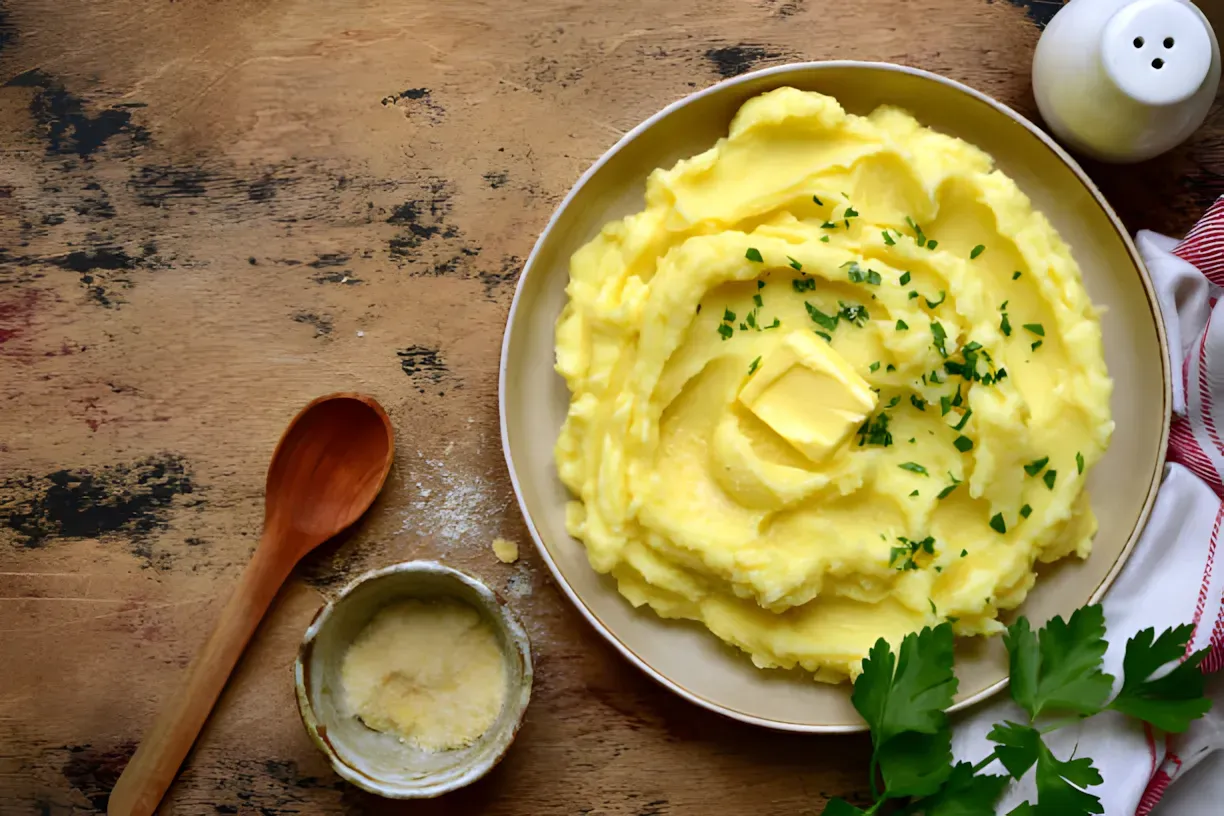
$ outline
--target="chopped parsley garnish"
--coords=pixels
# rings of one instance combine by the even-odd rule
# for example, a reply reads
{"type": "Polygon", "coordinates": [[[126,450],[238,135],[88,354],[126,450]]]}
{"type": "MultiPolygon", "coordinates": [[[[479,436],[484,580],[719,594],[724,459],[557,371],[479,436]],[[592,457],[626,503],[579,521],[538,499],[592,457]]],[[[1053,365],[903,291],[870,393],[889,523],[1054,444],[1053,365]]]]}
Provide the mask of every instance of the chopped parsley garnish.
{"type": "Polygon", "coordinates": [[[965,557],[968,555],[967,550],[968,549],[962,549],[962,551],[960,555],[961,557],[965,557]]]}
{"type": "Polygon", "coordinates": [[[925,412],[926,403],[924,399],[915,394],[911,394],[910,399],[911,403],[917,410],[925,412]]]}
{"type": "Polygon", "coordinates": [[[928,299],[924,299],[929,309],[933,309],[942,304],[946,298],[946,292],[941,289],[939,299],[935,301],[928,299]]]}
{"type": "Polygon", "coordinates": [[[736,321],[736,314],[728,309],[725,309],[723,319],[724,322],[730,323],[736,321]]]}
{"type": "Polygon", "coordinates": [[[984,245],[979,244],[972,249],[970,255],[971,260],[975,259],[981,255],[986,249],[984,245]]]}
{"type": "Polygon", "coordinates": [[[848,268],[848,276],[850,281],[854,283],[865,283],[873,285],[879,285],[883,282],[879,273],[871,269],[864,269],[854,260],[842,265],[842,268],[848,268]]]}
{"type": "Polygon", "coordinates": [[[860,214],[851,206],[847,206],[844,215],[845,218],[851,218],[856,217],[860,214]]]}
{"type": "Polygon", "coordinates": [[[830,332],[836,330],[838,322],[838,315],[827,315],[809,303],[805,301],[805,306],[811,319],[820,326],[830,332]]]}
{"type": "Polygon", "coordinates": [[[788,260],[790,266],[797,271],[802,270],[802,263],[790,256],[786,256],[788,260]]]}
{"type": "Polygon", "coordinates": [[[763,327],[763,330],[773,329],[777,328],[781,325],[779,318],[775,317],[773,321],[770,325],[763,327]]]}
{"type": "Polygon", "coordinates": [[[896,371],[896,366],[892,364],[888,364],[886,367],[886,371],[888,372],[892,372],[896,371]]]}
{"type": "Polygon", "coordinates": [[[947,415],[949,413],[951,406],[951,397],[946,395],[940,397],[941,416],[947,415]]]}
{"type": "Polygon", "coordinates": [[[815,330],[816,334],[824,339],[831,344],[832,339],[831,335],[823,331],[815,330]]]}
{"type": "Polygon", "coordinates": [[[1019,513],[1022,518],[1027,518],[1032,514],[1032,509],[1030,505],[1026,504],[1020,509],[1019,513]]]}
{"type": "Polygon", "coordinates": [[[1032,323],[1030,324],[1024,324],[1023,327],[1028,331],[1040,337],[1045,337],[1045,334],[1043,325],[1039,323],[1032,323]]]}
{"type": "Polygon", "coordinates": [[[816,288],[816,280],[812,278],[797,278],[792,280],[792,287],[797,292],[814,291],[816,288]]]}
{"type": "Polygon", "coordinates": [[[973,441],[964,435],[956,437],[954,444],[958,451],[964,453],[973,449],[974,445],[973,441]]]}
{"type": "Polygon", "coordinates": [[[820,238],[820,241],[825,243],[829,243],[830,239],[828,235],[825,235],[820,238]]]}
{"type": "Polygon", "coordinates": [[[1082,475],[1084,471],[1085,462],[1081,452],[1077,452],[1076,457],[1076,461],[1078,473],[1082,475]]]}
{"type": "Polygon", "coordinates": [[[823,202],[821,200],[817,195],[813,195],[812,198],[813,202],[819,206],[823,206],[823,202]]]}
{"type": "Polygon", "coordinates": [[[911,290],[908,295],[909,300],[910,299],[915,299],[919,297],[919,293],[917,291],[911,290]]]}
{"type": "Polygon", "coordinates": [[[951,484],[946,487],[937,494],[937,500],[941,500],[944,499],[952,493],[960,485],[956,484],[951,484]]]}
{"type": "Polygon", "coordinates": [[[915,223],[911,217],[907,216],[906,220],[909,226],[914,230],[917,246],[922,248],[926,243],[927,239],[920,226],[915,223]]]}
{"type": "Polygon", "coordinates": [[[900,396],[896,394],[885,407],[888,409],[895,407],[900,401],[900,396]]]}
{"type": "Polygon", "coordinates": [[[909,329],[908,324],[904,320],[898,319],[896,323],[896,331],[905,331],[909,329]]]}
{"type": "Polygon", "coordinates": [[[932,599],[928,599],[932,613],[933,614],[938,615],[937,609],[932,599]]]}
{"type": "Polygon", "coordinates": [[[899,465],[899,468],[926,476],[929,475],[925,467],[919,464],[912,462],[907,462],[899,465]]]}
{"type": "Polygon", "coordinates": [[[1041,339],[1031,344],[1031,351],[1035,351],[1042,346],[1043,342],[1041,339]]]}
{"type": "Polygon", "coordinates": [[[1010,336],[1012,329],[1008,314],[1004,312],[1001,319],[1000,329],[1004,336],[1010,336]]]}
{"type": "Polygon", "coordinates": [[[1053,490],[1057,476],[1057,471],[1052,469],[1047,471],[1043,477],[1043,480],[1049,490],[1053,490]]]}
{"type": "Polygon", "coordinates": [[[962,385],[958,384],[956,393],[950,402],[953,407],[958,407],[963,404],[963,398],[962,393],[961,386],[962,385]]]}
{"type": "Polygon", "coordinates": [[[748,248],[745,255],[748,260],[759,263],[763,262],[763,258],[759,250],[755,248],[748,248]]]}
{"type": "Polygon", "coordinates": [[[1034,461],[1024,466],[1024,469],[1029,476],[1035,476],[1045,468],[1049,461],[1049,457],[1047,456],[1034,461]]]}
{"type": "Polygon", "coordinates": [[[748,330],[748,326],[743,322],[742,321],[739,325],[739,329],[742,331],[746,331],[748,330]]]}
{"type": "Polygon", "coordinates": [[[945,331],[941,324],[937,322],[931,322],[931,328],[935,347],[942,357],[946,358],[948,355],[946,348],[946,342],[947,336],[945,331]]]}
{"type": "Polygon", "coordinates": [[[991,519],[989,523],[990,527],[1000,534],[1005,534],[1007,529],[1006,524],[1001,513],[996,513],[991,519]]]}
{"type": "Polygon", "coordinates": [[[729,325],[723,323],[718,327],[718,332],[724,340],[729,339],[733,335],[734,329],[729,325]]]}
{"type": "Polygon", "coordinates": [[[909,494],[910,498],[911,497],[919,496],[920,495],[919,491],[916,489],[909,494]]]}
{"type": "Polygon", "coordinates": [[[881,234],[886,245],[892,246],[896,243],[887,230],[883,230],[881,234]]]}
{"type": "Polygon", "coordinates": [[[911,278],[911,274],[908,270],[899,277],[899,285],[904,286],[910,282],[911,278]]]}
{"type": "Polygon", "coordinates": [[[824,221],[821,226],[822,229],[836,229],[837,225],[830,221],[824,221]]]}
{"type": "Polygon", "coordinates": [[[761,296],[758,292],[758,294],[754,294],[753,299],[754,303],[758,308],[763,306],[763,301],[761,296]]]}
{"type": "Polygon", "coordinates": [[[927,244],[927,249],[931,251],[935,250],[939,242],[933,239],[928,239],[927,244]]]}
{"type": "Polygon", "coordinates": [[[936,369],[936,371],[932,371],[929,377],[930,382],[938,384],[944,381],[939,377],[939,373],[936,369]]]}
{"type": "Polygon", "coordinates": [[[1013,274],[1012,279],[1015,280],[1019,279],[1021,276],[1021,271],[1015,271],[1013,274]]]}
{"type": "Polygon", "coordinates": [[[748,314],[746,318],[746,322],[749,327],[756,330],[760,330],[756,322],[755,314],[755,310],[754,310],[748,314]]]}
{"type": "Polygon", "coordinates": [[[879,369],[880,365],[880,361],[875,361],[869,365],[869,371],[873,373],[879,369]]]}
{"type": "Polygon", "coordinates": [[[838,314],[839,317],[861,327],[864,323],[870,317],[865,306],[857,304],[848,304],[842,301],[839,301],[840,310],[838,314]]]}
{"type": "Polygon", "coordinates": [[[960,432],[964,427],[972,415],[972,409],[967,409],[966,411],[957,424],[953,426],[953,429],[960,432]]]}
{"type": "Polygon", "coordinates": [[[893,445],[893,438],[888,429],[889,419],[888,414],[881,413],[867,421],[859,428],[858,433],[860,435],[859,446],[870,445],[876,445],[887,447],[893,445]]]}
{"type": "Polygon", "coordinates": [[[763,289],[766,285],[765,281],[761,280],[757,280],[757,286],[758,290],[763,289]]]}
{"type": "Polygon", "coordinates": [[[758,355],[750,364],[748,372],[749,376],[755,373],[759,366],[762,358],[758,355]]]}
{"type": "Polygon", "coordinates": [[[897,565],[897,570],[915,570],[919,568],[913,559],[921,553],[935,555],[935,540],[933,536],[928,536],[918,542],[904,537],[898,537],[898,541],[904,546],[890,548],[889,566],[893,565],[900,561],[897,565]]]}

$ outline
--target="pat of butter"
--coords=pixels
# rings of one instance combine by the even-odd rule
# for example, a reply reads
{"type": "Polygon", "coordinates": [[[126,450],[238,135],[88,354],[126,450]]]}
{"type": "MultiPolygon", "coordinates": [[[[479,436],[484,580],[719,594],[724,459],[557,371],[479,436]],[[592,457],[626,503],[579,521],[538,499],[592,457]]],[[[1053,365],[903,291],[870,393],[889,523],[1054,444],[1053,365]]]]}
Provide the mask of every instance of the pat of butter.
{"type": "Polygon", "coordinates": [[[819,463],[840,447],[876,406],[877,396],[864,379],[854,371],[849,362],[813,333],[798,331],[791,333],[768,354],[740,391],[738,400],[785,440],[814,463],[819,463]]]}

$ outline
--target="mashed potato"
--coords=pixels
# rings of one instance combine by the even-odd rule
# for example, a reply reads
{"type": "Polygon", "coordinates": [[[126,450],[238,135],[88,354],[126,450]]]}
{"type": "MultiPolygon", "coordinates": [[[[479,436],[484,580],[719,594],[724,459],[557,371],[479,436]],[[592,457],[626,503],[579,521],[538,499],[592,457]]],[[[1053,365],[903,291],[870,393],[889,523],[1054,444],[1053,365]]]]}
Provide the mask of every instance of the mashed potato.
{"type": "Polygon", "coordinates": [[[831,97],[784,87],[746,102],[725,137],[704,153],[651,174],[644,210],[608,225],[572,258],[567,304],[556,326],[557,366],[573,396],[555,452],[560,477],[576,498],[568,507],[568,530],[585,543],[593,569],[614,576],[624,597],[665,617],[697,620],[763,667],[803,667],[825,682],[853,678],[871,645],[948,619],[960,635],[997,633],[999,611],[1020,604],[1035,581],[1034,562],[1088,555],[1096,525],[1084,488],[1086,474],[1108,445],[1113,426],[1099,324],[1069,249],[1021,191],[978,148],[923,127],[903,111],[883,106],[865,118],[847,114],[831,97]]]}

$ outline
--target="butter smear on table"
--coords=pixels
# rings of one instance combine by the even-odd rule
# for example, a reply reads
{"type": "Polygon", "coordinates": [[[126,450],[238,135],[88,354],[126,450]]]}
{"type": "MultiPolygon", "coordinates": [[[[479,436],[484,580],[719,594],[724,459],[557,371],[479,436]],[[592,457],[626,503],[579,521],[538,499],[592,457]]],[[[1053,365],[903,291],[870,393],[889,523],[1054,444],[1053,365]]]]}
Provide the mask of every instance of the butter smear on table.
{"type": "Polygon", "coordinates": [[[392,734],[425,750],[440,751],[462,748],[475,742],[496,720],[505,699],[506,676],[504,655],[494,630],[475,608],[457,599],[442,599],[398,601],[383,608],[370,621],[346,653],[340,675],[349,711],[372,729],[392,734]]]}

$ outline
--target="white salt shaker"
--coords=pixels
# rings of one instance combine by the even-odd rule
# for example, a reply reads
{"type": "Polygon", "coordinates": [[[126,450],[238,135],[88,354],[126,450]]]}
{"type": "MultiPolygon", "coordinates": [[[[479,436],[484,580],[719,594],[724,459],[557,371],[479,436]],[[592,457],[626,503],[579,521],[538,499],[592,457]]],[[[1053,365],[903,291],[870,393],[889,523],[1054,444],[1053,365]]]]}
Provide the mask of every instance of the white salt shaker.
{"type": "Polygon", "coordinates": [[[1140,161],[1167,151],[1188,138],[1203,123],[1219,86],[1221,71],[1220,47],[1207,19],[1189,0],[1072,0],[1055,15],[1038,42],[1032,75],[1035,98],[1046,124],[1060,140],[1077,152],[1105,161],[1123,163],[1140,161]]]}

